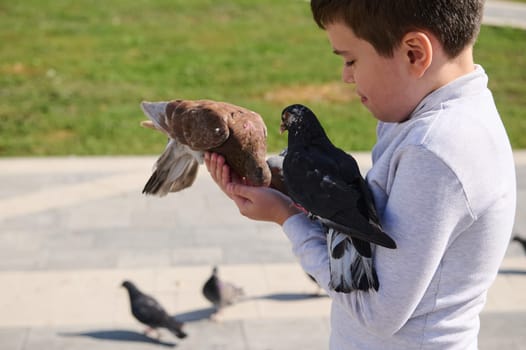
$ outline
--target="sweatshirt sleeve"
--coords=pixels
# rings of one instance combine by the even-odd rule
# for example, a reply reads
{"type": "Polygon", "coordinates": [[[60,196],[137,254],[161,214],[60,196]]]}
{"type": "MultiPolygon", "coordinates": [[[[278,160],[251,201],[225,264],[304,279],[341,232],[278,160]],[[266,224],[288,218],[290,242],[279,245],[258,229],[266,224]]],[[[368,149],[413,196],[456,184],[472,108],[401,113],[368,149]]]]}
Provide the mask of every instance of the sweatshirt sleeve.
{"type": "Polygon", "coordinates": [[[292,244],[292,251],[298,258],[303,269],[315,278],[322,288],[328,291],[326,287],[329,285],[329,259],[327,249],[327,243],[325,234],[322,227],[319,223],[309,219],[305,214],[301,213],[288,218],[283,225],[283,230],[286,235],[292,244]]]}
{"type": "MultiPolygon", "coordinates": [[[[375,264],[380,284],[379,291],[355,291],[348,294],[338,293],[327,289],[329,278],[329,264],[326,239],[320,226],[310,222],[302,213],[288,219],[282,227],[292,243],[294,251],[305,271],[313,275],[336,303],[361,324],[371,332],[381,335],[390,335],[395,333],[409,320],[419,305],[435,274],[439,274],[441,261],[451,237],[472,223],[469,207],[461,184],[456,176],[446,164],[433,153],[419,146],[411,146],[400,154],[390,185],[382,219],[383,229],[397,242],[397,249],[389,249],[377,246],[375,252],[375,264]]],[[[434,301],[427,301],[432,307],[434,301]]]]}

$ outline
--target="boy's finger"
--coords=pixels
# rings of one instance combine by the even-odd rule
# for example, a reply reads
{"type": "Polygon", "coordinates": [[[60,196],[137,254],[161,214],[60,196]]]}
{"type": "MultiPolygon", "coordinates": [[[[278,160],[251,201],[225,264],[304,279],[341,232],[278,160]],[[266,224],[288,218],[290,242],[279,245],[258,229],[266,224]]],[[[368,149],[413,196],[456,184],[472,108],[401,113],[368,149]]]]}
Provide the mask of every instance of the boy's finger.
{"type": "Polygon", "coordinates": [[[210,172],[210,154],[209,152],[205,152],[204,155],[204,162],[206,167],[209,172],[210,172]]]}
{"type": "Polygon", "coordinates": [[[230,168],[226,165],[223,165],[221,170],[222,172],[221,179],[222,177],[222,185],[225,189],[227,185],[231,180],[230,168]]]}
{"type": "Polygon", "coordinates": [[[212,153],[210,159],[210,166],[212,175],[215,180],[218,181],[220,180],[220,176],[222,171],[222,165],[219,164],[218,160],[218,155],[214,153],[212,153]]]}
{"type": "Polygon", "coordinates": [[[233,182],[229,183],[228,182],[227,189],[228,191],[231,195],[245,198],[246,199],[250,199],[251,195],[251,191],[252,187],[237,183],[231,183],[233,182]]]}

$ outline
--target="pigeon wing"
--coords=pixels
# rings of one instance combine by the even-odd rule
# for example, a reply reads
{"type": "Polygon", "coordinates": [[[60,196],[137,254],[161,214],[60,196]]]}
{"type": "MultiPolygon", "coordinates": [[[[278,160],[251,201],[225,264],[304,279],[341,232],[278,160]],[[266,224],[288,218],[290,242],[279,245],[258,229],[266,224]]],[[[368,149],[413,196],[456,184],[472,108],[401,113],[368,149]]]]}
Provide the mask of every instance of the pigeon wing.
{"type": "Polygon", "coordinates": [[[321,188],[324,193],[324,197],[328,196],[330,199],[320,204],[320,211],[323,210],[324,215],[320,220],[326,225],[351,236],[352,237],[389,248],[396,248],[396,244],[381,228],[378,222],[373,220],[369,215],[369,207],[364,197],[362,179],[358,179],[353,183],[348,184],[336,181],[329,176],[324,176],[321,183],[321,188]],[[324,203],[326,205],[321,207],[324,203]]]}
{"type": "Polygon", "coordinates": [[[286,184],[292,199],[313,214],[317,216],[322,223],[352,237],[362,240],[391,248],[395,248],[395,243],[388,235],[383,232],[378,224],[372,224],[368,218],[360,208],[360,204],[363,199],[361,176],[354,171],[349,174],[341,174],[341,170],[345,163],[336,156],[338,151],[333,158],[323,150],[309,145],[308,149],[301,146],[289,149],[284,165],[286,184]]]}
{"type": "Polygon", "coordinates": [[[177,139],[182,143],[189,146],[192,150],[206,151],[219,146],[225,142],[230,135],[224,103],[220,102],[205,100],[176,100],[168,103],[166,110],[168,124],[173,131],[177,139]]]}
{"type": "Polygon", "coordinates": [[[135,317],[141,322],[152,327],[157,327],[161,325],[164,320],[166,316],[166,312],[160,304],[156,300],[151,297],[144,294],[139,296],[132,301],[132,312],[135,317]]]}
{"type": "Polygon", "coordinates": [[[142,192],[146,194],[152,194],[163,196],[170,192],[179,191],[192,185],[196,178],[198,170],[198,165],[202,158],[202,152],[193,150],[179,140],[174,128],[175,118],[167,116],[168,107],[172,104],[168,102],[150,102],[142,101],[141,106],[142,110],[150,120],[141,123],[142,126],[155,129],[164,133],[169,137],[168,143],[163,153],[158,159],[155,164],[153,173],[145,185],[142,192]]]}

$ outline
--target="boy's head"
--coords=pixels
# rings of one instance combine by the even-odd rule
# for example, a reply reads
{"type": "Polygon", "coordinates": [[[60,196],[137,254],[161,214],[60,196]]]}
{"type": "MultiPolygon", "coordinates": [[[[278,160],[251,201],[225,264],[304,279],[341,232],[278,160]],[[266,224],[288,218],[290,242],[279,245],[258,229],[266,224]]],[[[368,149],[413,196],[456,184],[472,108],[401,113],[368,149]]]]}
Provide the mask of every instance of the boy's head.
{"type": "Polygon", "coordinates": [[[473,44],[478,34],[483,13],[483,0],[311,0],[311,8],[315,21],[321,28],[325,29],[327,25],[337,22],[342,22],[351,28],[357,37],[369,42],[380,55],[389,57],[407,32],[417,30],[431,32],[440,42],[444,51],[450,58],[454,58],[467,46],[473,44]]]}

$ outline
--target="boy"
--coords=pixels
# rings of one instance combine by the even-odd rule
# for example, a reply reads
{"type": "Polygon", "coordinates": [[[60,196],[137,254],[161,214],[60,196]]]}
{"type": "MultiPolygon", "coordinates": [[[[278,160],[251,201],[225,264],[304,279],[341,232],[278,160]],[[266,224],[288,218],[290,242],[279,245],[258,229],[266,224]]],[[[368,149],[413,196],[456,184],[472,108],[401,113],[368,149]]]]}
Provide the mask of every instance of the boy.
{"type": "Polygon", "coordinates": [[[209,153],[204,160],[214,180],[235,202],[242,214],[253,219],[275,222],[281,225],[305,271],[316,278],[332,298],[330,349],[476,349],[480,313],[484,305],[487,291],[495,278],[510,238],[514,218],[516,190],[512,150],[487,85],[487,77],[483,69],[473,62],[472,48],[479,31],[483,8],[483,0],[376,0],[312,0],[311,6],[315,20],[326,32],[334,52],[344,59],[343,80],[356,85],[356,91],[362,102],[378,120],[377,141],[372,151],[373,165],[367,176],[383,229],[396,241],[397,249],[375,248],[374,259],[380,285],[379,292],[355,291],[345,295],[328,290],[329,274],[326,240],[321,228],[296,209],[289,198],[271,189],[245,186],[231,173],[223,158],[209,153]]]}

